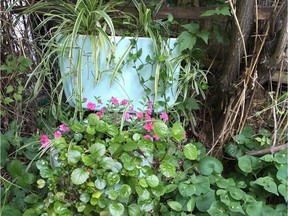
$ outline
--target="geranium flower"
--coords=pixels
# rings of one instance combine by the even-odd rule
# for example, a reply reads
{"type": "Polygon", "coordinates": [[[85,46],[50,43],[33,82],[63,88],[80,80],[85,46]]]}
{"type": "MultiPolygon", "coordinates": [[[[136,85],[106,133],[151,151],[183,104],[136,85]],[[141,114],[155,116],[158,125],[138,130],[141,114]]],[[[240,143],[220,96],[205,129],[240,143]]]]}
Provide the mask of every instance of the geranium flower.
{"type": "Polygon", "coordinates": [[[187,134],[185,130],[183,133],[183,138],[186,139],[187,138],[187,134]]]}
{"type": "Polygon", "coordinates": [[[60,131],[56,131],[55,133],[54,131],[54,138],[57,138],[62,137],[62,133],[60,131]]]}
{"type": "Polygon", "coordinates": [[[101,112],[96,112],[96,115],[100,118],[98,119],[102,118],[103,113],[101,112]]]}
{"type": "Polygon", "coordinates": [[[126,112],[125,117],[126,120],[131,118],[130,114],[128,112],[127,114],[126,112]]]}
{"type": "Polygon", "coordinates": [[[148,134],[143,137],[146,139],[152,140],[151,139],[153,138],[148,134]]]}
{"type": "Polygon", "coordinates": [[[47,135],[42,135],[40,139],[40,143],[43,148],[47,148],[49,146],[50,142],[50,140],[47,135]]]}
{"type": "Polygon", "coordinates": [[[122,107],[123,106],[126,106],[129,101],[128,99],[123,99],[121,102],[122,107]]]}
{"type": "Polygon", "coordinates": [[[97,105],[91,102],[88,102],[87,104],[87,108],[92,111],[95,110],[96,106],[97,105]]]}
{"type": "Polygon", "coordinates": [[[165,121],[169,120],[168,119],[168,114],[164,112],[162,112],[160,116],[160,118],[161,118],[165,121]]]}
{"type": "Polygon", "coordinates": [[[145,129],[149,132],[150,132],[154,129],[153,124],[152,122],[148,122],[150,123],[146,123],[144,126],[145,129]]]}
{"type": "Polygon", "coordinates": [[[159,140],[161,138],[159,137],[155,134],[153,134],[153,138],[156,140],[159,140]]]}
{"type": "Polygon", "coordinates": [[[59,130],[63,132],[69,132],[70,130],[70,129],[67,125],[63,124],[62,123],[59,127],[59,130]]]}
{"type": "Polygon", "coordinates": [[[136,116],[138,119],[142,119],[144,115],[143,112],[138,112],[137,111],[136,116]]]}
{"type": "Polygon", "coordinates": [[[129,108],[130,112],[134,112],[134,107],[133,106],[129,106],[129,108]]]}
{"type": "Polygon", "coordinates": [[[118,106],[119,105],[119,101],[117,100],[118,99],[112,96],[112,99],[111,97],[112,104],[115,104],[113,105],[118,106]]]}
{"type": "Polygon", "coordinates": [[[145,117],[145,119],[143,120],[147,121],[152,120],[152,117],[151,116],[146,114],[145,117]]]}

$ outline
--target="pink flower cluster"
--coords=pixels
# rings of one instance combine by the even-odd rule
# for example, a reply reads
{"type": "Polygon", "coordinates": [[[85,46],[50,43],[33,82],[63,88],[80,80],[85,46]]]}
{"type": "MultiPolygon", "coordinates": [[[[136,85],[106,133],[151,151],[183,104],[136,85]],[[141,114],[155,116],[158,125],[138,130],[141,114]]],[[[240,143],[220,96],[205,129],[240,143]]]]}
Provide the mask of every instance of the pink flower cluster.
{"type": "MultiPolygon", "coordinates": [[[[70,130],[70,129],[67,125],[63,124],[61,124],[58,131],[54,132],[54,138],[58,138],[62,137],[62,132],[69,132],[70,130]]],[[[43,134],[45,135],[41,135],[40,142],[40,143],[43,149],[44,148],[48,148],[51,142],[51,141],[48,136],[49,135],[43,134]]]]}

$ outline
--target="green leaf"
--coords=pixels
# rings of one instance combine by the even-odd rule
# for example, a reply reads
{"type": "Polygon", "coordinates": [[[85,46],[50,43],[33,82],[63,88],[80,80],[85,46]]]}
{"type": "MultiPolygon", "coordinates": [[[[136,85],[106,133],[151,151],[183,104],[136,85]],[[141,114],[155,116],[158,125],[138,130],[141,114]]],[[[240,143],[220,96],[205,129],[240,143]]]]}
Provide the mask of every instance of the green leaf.
{"type": "Polygon", "coordinates": [[[245,209],[248,216],[253,216],[260,215],[262,210],[262,202],[254,201],[255,202],[250,202],[244,206],[245,209]]]}
{"type": "Polygon", "coordinates": [[[160,165],[160,171],[164,176],[169,177],[174,177],[176,173],[176,169],[174,165],[172,163],[166,162],[162,162],[160,165]]]}
{"type": "Polygon", "coordinates": [[[202,30],[202,31],[197,33],[196,36],[200,38],[207,44],[208,44],[209,34],[210,34],[208,30],[202,30]]]}
{"type": "Polygon", "coordinates": [[[287,150],[283,150],[285,151],[282,151],[275,153],[274,157],[274,161],[280,164],[284,164],[286,163],[287,165],[288,152],[287,150]]]}
{"type": "Polygon", "coordinates": [[[231,16],[230,9],[230,7],[226,5],[227,6],[222,6],[224,7],[220,8],[220,14],[226,16],[231,16]]]}
{"type": "Polygon", "coordinates": [[[7,94],[13,92],[14,90],[13,86],[11,85],[10,85],[6,88],[6,92],[7,94]]]}
{"type": "Polygon", "coordinates": [[[261,177],[257,179],[254,183],[264,187],[265,190],[272,193],[276,195],[278,195],[277,185],[276,184],[273,178],[269,177],[270,176],[264,176],[266,177],[261,177]]]}
{"type": "Polygon", "coordinates": [[[254,169],[258,168],[260,164],[260,160],[257,158],[253,156],[252,156],[244,155],[246,156],[239,157],[238,160],[238,165],[241,170],[246,173],[251,173],[254,169]]]}
{"type": "Polygon", "coordinates": [[[105,179],[97,178],[95,181],[95,187],[100,190],[103,190],[106,186],[106,180],[105,179]]]}
{"type": "Polygon", "coordinates": [[[279,192],[284,198],[287,203],[288,199],[288,184],[287,186],[288,183],[286,183],[286,186],[285,184],[281,184],[278,186],[278,190],[279,192]]]}
{"type": "Polygon", "coordinates": [[[119,174],[111,172],[109,172],[106,176],[106,180],[108,185],[113,186],[111,185],[115,185],[120,181],[120,177],[119,174]]]}
{"type": "Polygon", "coordinates": [[[129,216],[141,216],[141,212],[140,207],[136,204],[134,203],[128,206],[128,212],[129,216]]]}
{"type": "Polygon", "coordinates": [[[182,25],[184,28],[188,30],[188,32],[192,33],[193,34],[197,33],[199,31],[199,27],[200,28],[198,23],[192,23],[188,24],[182,25]]]}
{"type": "Polygon", "coordinates": [[[222,164],[217,158],[209,156],[207,156],[203,158],[199,161],[198,167],[199,171],[204,175],[211,175],[212,173],[216,173],[220,174],[223,170],[223,166],[222,164]]]}
{"type": "Polygon", "coordinates": [[[31,204],[34,204],[38,202],[39,198],[39,196],[37,194],[33,193],[28,195],[24,198],[24,202],[31,204]]]}
{"type": "Polygon", "coordinates": [[[85,131],[85,128],[81,123],[77,122],[78,123],[74,123],[71,127],[72,130],[78,133],[81,133],[85,131]]]}
{"type": "Polygon", "coordinates": [[[207,211],[210,207],[214,201],[216,201],[215,195],[215,191],[211,189],[207,192],[208,193],[202,194],[196,197],[196,205],[197,209],[203,212],[207,211]]]}
{"type": "Polygon", "coordinates": [[[209,214],[209,215],[214,216],[229,216],[229,215],[226,210],[227,208],[222,202],[218,201],[214,201],[211,206],[207,211],[209,214]]]}
{"type": "Polygon", "coordinates": [[[179,212],[182,211],[182,207],[181,203],[180,203],[176,201],[167,201],[167,203],[171,209],[172,208],[174,210],[179,212]]]}
{"type": "Polygon", "coordinates": [[[199,110],[199,104],[194,97],[190,97],[187,101],[186,105],[185,106],[187,109],[192,110],[199,110]]]}
{"type": "Polygon", "coordinates": [[[192,198],[187,202],[186,207],[187,205],[187,210],[188,212],[192,212],[195,208],[196,201],[196,197],[192,196],[194,197],[190,197],[192,198]]]}
{"type": "Polygon", "coordinates": [[[4,103],[7,104],[9,104],[13,102],[14,100],[9,97],[5,97],[4,99],[4,103]]]}
{"type": "Polygon", "coordinates": [[[97,124],[99,120],[99,116],[94,113],[90,113],[88,116],[88,120],[89,124],[93,126],[97,125],[97,124]]]}
{"type": "Polygon", "coordinates": [[[163,122],[155,122],[154,125],[154,131],[157,136],[163,139],[164,138],[168,136],[169,136],[169,129],[165,123],[163,122]]]}
{"type": "Polygon", "coordinates": [[[114,162],[113,158],[109,157],[104,157],[102,161],[101,162],[101,166],[105,169],[112,169],[115,164],[115,160],[114,162]]]}
{"type": "Polygon", "coordinates": [[[121,216],[124,212],[124,208],[123,204],[119,203],[114,203],[110,204],[108,208],[111,215],[116,216],[121,216]]]}
{"type": "Polygon", "coordinates": [[[245,214],[245,212],[244,212],[242,207],[240,203],[241,202],[230,202],[228,208],[229,206],[229,210],[233,212],[239,212],[243,214],[245,214]]]}
{"type": "Polygon", "coordinates": [[[288,169],[287,164],[283,165],[285,164],[281,164],[278,168],[277,174],[276,175],[277,179],[281,181],[282,180],[286,181],[287,179],[288,181],[288,169]]]}
{"type": "Polygon", "coordinates": [[[180,193],[183,197],[189,197],[193,195],[193,193],[194,195],[196,191],[196,187],[192,184],[180,183],[178,187],[178,189],[180,193]]]}
{"type": "Polygon", "coordinates": [[[198,155],[198,151],[196,147],[192,144],[190,143],[186,145],[185,145],[183,149],[184,155],[187,159],[192,160],[196,160],[198,155]]]}
{"type": "Polygon", "coordinates": [[[175,140],[180,141],[184,139],[184,135],[185,131],[183,127],[180,122],[177,122],[173,124],[172,129],[172,136],[175,140]]]}
{"type": "Polygon", "coordinates": [[[71,179],[72,183],[78,185],[82,184],[87,180],[89,176],[89,172],[84,170],[83,168],[76,168],[76,170],[75,168],[71,174],[71,179]]]}
{"type": "Polygon", "coordinates": [[[67,154],[68,162],[71,166],[72,165],[76,164],[80,161],[81,157],[81,152],[77,150],[68,150],[67,154]]]}
{"type": "Polygon", "coordinates": [[[169,193],[174,191],[174,190],[178,188],[178,185],[176,184],[168,184],[170,185],[166,185],[165,188],[165,193],[169,193]]]}
{"type": "Polygon", "coordinates": [[[155,187],[159,185],[159,180],[157,176],[155,175],[150,175],[152,176],[148,176],[146,179],[147,184],[151,187],[155,187]]]}
{"type": "Polygon", "coordinates": [[[243,198],[246,194],[244,191],[237,187],[229,187],[226,189],[230,192],[229,193],[231,196],[232,197],[236,200],[240,200],[243,199],[243,198]]]}
{"type": "Polygon", "coordinates": [[[202,14],[200,15],[201,17],[206,16],[211,16],[216,15],[216,11],[214,10],[207,10],[202,14]]]}
{"type": "Polygon", "coordinates": [[[125,184],[123,184],[120,189],[119,191],[119,195],[125,198],[129,198],[130,194],[131,196],[132,191],[131,187],[129,185],[125,184]]]}
{"type": "Polygon", "coordinates": [[[268,162],[273,162],[274,161],[273,156],[274,155],[268,154],[266,155],[265,155],[259,158],[261,160],[268,162]]]}
{"type": "Polygon", "coordinates": [[[197,37],[193,35],[187,31],[182,32],[179,36],[178,35],[177,41],[179,45],[179,48],[180,52],[181,52],[187,49],[191,51],[195,45],[197,40],[197,37]]]}
{"type": "Polygon", "coordinates": [[[7,167],[7,169],[9,173],[13,178],[20,177],[21,177],[24,171],[24,167],[20,160],[12,160],[7,167]]]}
{"type": "Polygon", "coordinates": [[[90,153],[96,158],[99,158],[103,156],[103,154],[104,156],[106,152],[106,148],[105,145],[104,145],[100,143],[96,143],[92,145],[91,145],[89,149],[90,153]]]}
{"type": "Polygon", "coordinates": [[[17,208],[17,206],[9,204],[8,205],[4,205],[2,209],[1,208],[2,214],[4,216],[20,216],[22,215],[21,211],[17,208]]]}

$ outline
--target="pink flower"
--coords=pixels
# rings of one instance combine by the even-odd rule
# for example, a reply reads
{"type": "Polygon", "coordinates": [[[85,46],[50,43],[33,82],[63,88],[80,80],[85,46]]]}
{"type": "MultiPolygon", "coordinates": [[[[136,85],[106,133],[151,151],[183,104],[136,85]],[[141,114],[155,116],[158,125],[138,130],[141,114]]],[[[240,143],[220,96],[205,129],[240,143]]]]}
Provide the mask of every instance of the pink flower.
{"type": "Polygon", "coordinates": [[[121,101],[121,105],[126,106],[129,101],[128,99],[124,99],[121,101]]]}
{"type": "Polygon", "coordinates": [[[183,135],[183,139],[186,139],[187,137],[186,131],[184,131],[182,135],[183,135]]]}
{"type": "Polygon", "coordinates": [[[100,118],[98,119],[102,118],[103,113],[101,112],[96,112],[96,115],[100,118]]]}
{"type": "Polygon", "coordinates": [[[145,129],[149,132],[150,132],[154,129],[153,124],[152,122],[148,122],[150,123],[146,123],[144,126],[145,129]]]}
{"type": "Polygon", "coordinates": [[[125,117],[126,120],[131,118],[130,114],[128,112],[127,114],[126,112],[125,117]]]}
{"type": "Polygon", "coordinates": [[[152,120],[152,117],[151,116],[146,114],[145,117],[145,119],[143,120],[147,121],[152,120]]]}
{"type": "Polygon", "coordinates": [[[112,96],[111,101],[112,99],[112,104],[116,105],[115,106],[119,105],[119,101],[117,100],[118,99],[112,96]]]}
{"type": "Polygon", "coordinates": [[[168,114],[164,112],[162,112],[160,116],[160,118],[161,118],[165,121],[169,120],[168,119],[168,114]]]}
{"type": "Polygon", "coordinates": [[[144,112],[138,112],[137,111],[136,116],[138,119],[142,119],[144,114],[142,113],[144,112]]]}
{"type": "Polygon", "coordinates": [[[84,103],[85,102],[89,99],[85,97],[83,99],[84,103]]]}
{"type": "Polygon", "coordinates": [[[59,130],[63,132],[69,132],[70,130],[70,129],[67,125],[63,124],[62,123],[59,127],[59,130]]]}
{"type": "Polygon", "coordinates": [[[57,138],[62,137],[62,133],[60,131],[56,131],[54,134],[54,138],[57,138]]]}
{"type": "Polygon", "coordinates": [[[50,142],[50,141],[47,135],[42,135],[40,139],[41,146],[44,148],[47,148],[49,146],[50,142]]]}
{"type": "Polygon", "coordinates": [[[129,106],[129,110],[130,112],[134,112],[134,107],[133,106],[129,106]]]}
{"type": "Polygon", "coordinates": [[[143,137],[146,139],[152,140],[151,139],[153,138],[148,134],[143,137]]]}
{"type": "Polygon", "coordinates": [[[152,105],[153,103],[153,101],[152,100],[148,100],[147,104],[148,102],[148,105],[152,105]]]}
{"type": "Polygon", "coordinates": [[[149,110],[146,110],[146,114],[150,116],[151,116],[152,113],[151,110],[147,109],[149,110]]]}
{"type": "Polygon", "coordinates": [[[159,137],[155,134],[153,134],[153,138],[156,140],[159,140],[161,138],[159,137]]]}
{"type": "Polygon", "coordinates": [[[88,102],[87,104],[87,108],[92,111],[95,110],[96,106],[97,105],[91,102],[88,102]]]}
{"type": "Polygon", "coordinates": [[[102,107],[100,111],[101,111],[102,115],[105,111],[107,109],[104,107],[102,107]]]}

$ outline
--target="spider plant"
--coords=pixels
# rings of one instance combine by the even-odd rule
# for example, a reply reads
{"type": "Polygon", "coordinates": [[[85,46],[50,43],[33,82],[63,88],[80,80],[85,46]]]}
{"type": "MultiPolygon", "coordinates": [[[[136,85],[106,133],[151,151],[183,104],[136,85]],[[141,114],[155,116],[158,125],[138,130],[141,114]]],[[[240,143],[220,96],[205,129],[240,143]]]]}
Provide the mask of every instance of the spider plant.
{"type": "Polygon", "coordinates": [[[97,0],[78,0],[74,3],[63,0],[52,0],[50,1],[41,1],[29,7],[24,13],[34,13],[44,15],[36,29],[46,28],[48,24],[53,25],[48,32],[48,41],[44,42],[44,48],[45,52],[42,66],[43,65],[52,61],[56,54],[60,59],[66,56],[75,67],[70,69],[70,75],[75,74],[76,72],[77,82],[77,93],[78,100],[81,100],[82,88],[82,70],[81,57],[80,59],[83,44],[79,44],[78,39],[79,35],[85,35],[85,40],[90,40],[92,45],[92,58],[94,69],[94,81],[95,83],[100,80],[101,74],[99,70],[99,57],[101,49],[109,52],[105,54],[108,65],[112,58],[113,59],[115,48],[114,38],[116,37],[114,25],[117,21],[124,23],[124,19],[130,19],[133,17],[117,9],[126,4],[124,0],[113,1],[97,0]],[[79,51],[77,60],[75,63],[75,54],[72,53],[76,50],[75,49],[79,51]]]}

